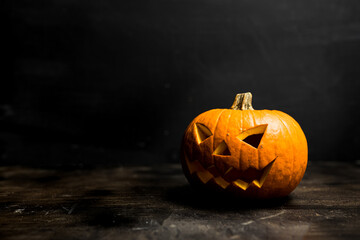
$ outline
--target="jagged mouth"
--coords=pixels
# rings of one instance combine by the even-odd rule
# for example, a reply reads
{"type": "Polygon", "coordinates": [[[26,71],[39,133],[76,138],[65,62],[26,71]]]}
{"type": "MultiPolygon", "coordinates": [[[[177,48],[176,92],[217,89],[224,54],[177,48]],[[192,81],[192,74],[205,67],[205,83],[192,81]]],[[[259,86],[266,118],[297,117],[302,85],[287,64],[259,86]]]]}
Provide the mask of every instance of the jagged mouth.
{"type": "Polygon", "coordinates": [[[188,158],[185,153],[185,160],[191,175],[196,175],[201,182],[205,184],[210,182],[214,182],[222,188],[225,189],[232,185],[241,189],[245,191],[252,185],[258,188],[262,187],[277,157],[264,167],[263,169],[259,170],[252,168],[247,169],[247,170],[242,172],[232,167],[230,167],[221,177],[216,169],[215,164],[205,169],[202,164],[197,160],[190,162],[188,158]]]}

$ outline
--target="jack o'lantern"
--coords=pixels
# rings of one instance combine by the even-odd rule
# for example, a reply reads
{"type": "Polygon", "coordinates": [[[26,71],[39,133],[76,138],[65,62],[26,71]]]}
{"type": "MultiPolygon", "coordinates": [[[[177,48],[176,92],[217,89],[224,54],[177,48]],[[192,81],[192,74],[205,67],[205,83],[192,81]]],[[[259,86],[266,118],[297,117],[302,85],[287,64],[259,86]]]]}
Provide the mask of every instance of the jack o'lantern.
{"type": "Polygon", "coordinates": [[[304,175],[307,164],[308,151],[306,138],[299,124],[290,116],[280,111],[274,110],[254,110],[251,103],[252,96],[250,92],[237,95],[231,109],[213,109],[199,115],[189,125],[185,132],[182,144],[182,164],[185,175],[190,183],[199,186],[203,186],[213,190],[224,190],[243,197],[256,198],[273,198],[286,196],[295,189],[304,175]]]}

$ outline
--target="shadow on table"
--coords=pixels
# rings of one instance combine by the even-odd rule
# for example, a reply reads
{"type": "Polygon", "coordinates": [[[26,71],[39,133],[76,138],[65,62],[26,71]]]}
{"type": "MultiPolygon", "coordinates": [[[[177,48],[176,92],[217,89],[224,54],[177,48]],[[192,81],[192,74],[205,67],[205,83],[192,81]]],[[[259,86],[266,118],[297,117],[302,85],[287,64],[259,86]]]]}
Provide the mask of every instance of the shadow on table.
{"type": "Polygon", "coordinates": [[[182,185],[184,186],[179,186],[168,189],[165,195],[166,200],[172,202],[176,204],[194,208],[198,209],[215,210],[227,211],[242,210],[247,210],[267,208],[277,208],[283,206],[287,204],[291,201],[291,196],[281,198],[273,199],[245,199],[238,197],[230,195],[224,194],[223,192],[215,193],[200,189],[192,187],[189,185],[182,185]]]}

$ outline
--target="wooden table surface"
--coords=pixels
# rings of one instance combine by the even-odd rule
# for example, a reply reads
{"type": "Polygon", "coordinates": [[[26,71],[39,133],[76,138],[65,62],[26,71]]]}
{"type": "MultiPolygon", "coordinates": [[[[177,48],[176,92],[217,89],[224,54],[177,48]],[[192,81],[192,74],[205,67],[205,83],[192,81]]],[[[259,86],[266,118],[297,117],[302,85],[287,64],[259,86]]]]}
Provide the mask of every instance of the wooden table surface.
{"type": "Polygon", "coordinates": [[[360,168],[357,164],[334,162],[309,163],[305,177],[296,190],[288,198],[262,202],[223,198],[219,196],[200,193],[191,188],[184,177],[179,165],[143,166],[64,170],[44,169],[15,166],[0,166],[0,239],[154,239],[353,239],[360,239],[360,222],[359,217],[360,195],[360,168]]]}

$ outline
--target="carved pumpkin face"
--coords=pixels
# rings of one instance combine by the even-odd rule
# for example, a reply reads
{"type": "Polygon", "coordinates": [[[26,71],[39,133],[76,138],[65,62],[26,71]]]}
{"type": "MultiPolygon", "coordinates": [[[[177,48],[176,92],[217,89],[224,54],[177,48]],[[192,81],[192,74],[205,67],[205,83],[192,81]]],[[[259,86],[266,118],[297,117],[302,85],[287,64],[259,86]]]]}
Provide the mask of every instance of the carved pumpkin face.
{"type": "Polygon", "coordinates": [[[201,114],[192,121],[185,133],[182,146],[182,163],[185,174],[190,182],[199,185],[231,191],[241,196],[255,198],[266,198],[287,196],[299,184],[304,174],[307,163],[307,144],[305,136],[297,122],[288,115],[280,111],[260,110],[252,110],[250,102],[250,109],[243,110],[225,109],[214,109],[201,114]]]}

